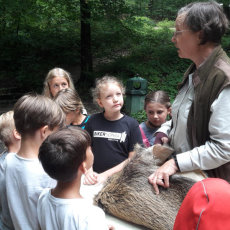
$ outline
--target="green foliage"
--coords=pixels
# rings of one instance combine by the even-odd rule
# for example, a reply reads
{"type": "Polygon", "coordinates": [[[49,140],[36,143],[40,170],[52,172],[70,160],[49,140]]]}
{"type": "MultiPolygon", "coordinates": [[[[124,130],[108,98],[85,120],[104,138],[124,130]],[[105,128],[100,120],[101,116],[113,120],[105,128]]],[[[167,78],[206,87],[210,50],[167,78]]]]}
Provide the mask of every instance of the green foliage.
{"type": "Polygon", "coordinates": [[[160,21],[156,24],[157,27],[161,27],[172,28],[175,26],[175,22],[173,21],[171,21],[167,19],[160,21]]]}
{"type": "Polygon", "coordinates": [[[131,35],[129,38],[129,46],[127,51],[128,55],[116,58],[108,64],[101,67],[101,72],[105,73],[109,72],[115,75],[120,76],[124,79],[135,76],[138,73],[140,77],[147,79],[149,83],[149,90],[157,90],[162,89],[168,92],[171,98],[173,99],[177,92],[177,85],[181,80],[184,72],[190,63],[184,60],[179,59],[175,48],[171,41],[172,34],[172,30],[171,26],[174,22],[166,20],[156,25],[154,21],[145,17],[134,17],[124,21],[123,23],[131,35]]]}
{"type": "Polygon", "coordinates": [[[145,36],[153,32],[156,25],[156,24],[154,21],[147,17],[141,16],[134,16],[134,17],[126,19],[127,20],[122,20],[122,23],[125,28],[134,34],[142,35],[145,36]]]}
{"type": "Polygon", "coordinates": [[[223,48],[228,54],[230,57],[230,31],[228,31],[228,32],[222,39],[222,46],[223,48]]]}
{"type": "Polygon", "coordinates": [[[80,27],[78,14],[79,4],[77,0],[67,3],[64,1],[46,1],[42,0],[32,1],[22,1],[14,0],[4,1],[0,0],[1,20],[1,34],[0,45],[1,49],[0,56],[0,79],[6,79],[2,82],[1,87],[5,86],[8,87],[15,86],[19,88],[23,88],[25,92],[33,90],[40,92],[45,75],[49,69],[58,66],[72,65],[79,62],[80,27]]]}
{"type": "MultiPolygon", "coordinates": [[[[176,50],[171,42],[172,30],[177,11],[180,7],[192,1],[174,0],[176,1],[164,0],[88,0],[91,12],[91,19],[92,49],[94,60],[94,72],[89,73],[89,81],[93,82],[95,78],[107,73],[120,77],[126,82],[127,78],[134,77],[137,73],[148,81],[149,85],[148,90],[155,90],[162,89],[168,92],[173,100],[177,92],[177,83],[181,81],[182,75],[191,62],[178,58],[176,50]]],[[[80,65],[80,0],[35,0],[0,0],[0,73],[1,87],[14,87],[21,88],[25,92],[34,90],[41,92],[43,81],[48,70],[56,66],[67,68],[80,65]]],[[[230,35],[223,37],[223,48],[230,53],[230,35]]],[[[81,95],[85,95],[88,90],[87,85],[81,88],[81,95]]],[[[144,113],[137,116],[142,117],[144,113]]]]}
{"type": "Polygon", "coordinates": [[[147,116],[145,110],[141,110],[143,111],[140,111],[136,113],[132,113],[131,116],[137,120],[139,124],[142,122],[146,121],[147,120],[147,116]]]}
{"type": "Polygon", "coordinates": [[[2,83],[6,86],[16,85],[20,88],[23,87],[25,91],[31,91],[31,88],[37,91],[41,91],[42,84],[46,73],[52,68],[56,66],[62,66],[73,65],[78,62],[79,55],[78,51],[79,47],[76,37],[72,35],[72,33],[67,32],[64,34],[57,31],[56,33],[48,32],[45,35],[41,32],[31,30],[26,34],[21,32],[18,36],[6,36],[0,40],[1,51],[0,56],[0,65],[2,70],[0,73],[1,78],[5,78],[7,80],[2,83]],[[77,51],[73,53],[73,48],[77,51]]]}

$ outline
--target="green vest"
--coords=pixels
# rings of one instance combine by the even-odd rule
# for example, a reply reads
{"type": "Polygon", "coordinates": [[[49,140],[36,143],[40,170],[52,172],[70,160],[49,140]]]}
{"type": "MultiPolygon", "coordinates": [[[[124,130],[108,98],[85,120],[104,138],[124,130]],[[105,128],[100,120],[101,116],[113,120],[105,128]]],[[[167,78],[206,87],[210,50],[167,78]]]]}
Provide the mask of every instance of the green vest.
{"type": "MultiPolygon", "coordinates": [[[[193,148],[198,146],[203,145],[210,139],[210,134],[208,128],[210,117],[211,115],[210,110],[211,106],[214,101],[218,96],[223,89],[230,84],[230,60],[226,54],[219,45],[208,58],[203,65],[196,69],[194,64],[191,65],[188,70],[185,74],[183,83],[188,79],[188,75],[195,70],[193,75],[194,93],[194,100],[191,106],[190,111],[188,117],[187,125],[189,138],[191,142],[190,144],[193,148]]],[[[217,177],[221,178],[226,179],[230,182],[230,162],[224,165],[212,170],[208,170],[207,172],[210,177],[217,177]]]]}

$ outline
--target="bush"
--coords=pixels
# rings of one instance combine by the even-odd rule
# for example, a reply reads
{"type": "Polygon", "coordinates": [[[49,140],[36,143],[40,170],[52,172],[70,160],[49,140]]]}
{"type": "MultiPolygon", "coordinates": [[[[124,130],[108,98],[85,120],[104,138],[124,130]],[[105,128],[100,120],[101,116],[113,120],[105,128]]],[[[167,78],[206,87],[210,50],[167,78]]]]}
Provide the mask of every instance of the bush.
{"type": "Polygon", "coordinates": [[[41,92],[43,81],[48,70],[57,66],[64,67],[67,65],[73,65],[79,62],[79,42],[76,41],[76,37],[80,36],[73,33],[56,31],[56,33],[45,31],[39,31],[31,29],[28,33],[21,32],[17,37],[13,34],[8,34],[1,38],[0,43],[1,50],[0,57],[1,68],[0,79],[5,79],[2,83],[1,87],[5,86],[7,87],[16,86],[23,89],[26,92],[33,90],[39,92],[41,92]]]}
{"type": "Polygon", "coordinates": [[[131,116],[138,121],[139,124],[147,120],[147,116],[145,110],[141,110],[143,111],[140,111],[136,113],[132,113],[131,116]]]}
{"type": "Polygon", "coordinates": [[[172,33],[172,29],[171,27],[174,22],[166,20],[160,23],[155,24],[155,22],[145,18],[146,17],[136,17],[132,20],[127,21],[123,24],[128,28],[130,33],[129,40],[130,47],[129,47],[127,56],[121,56],[116,58],[111,62],[100,67],[100,73],[110,73],[120,77],[126,81],[128,78],[133,77],[137,74],[148,81],[149,85],[148,90],[157,90],[161,89],[167,91],[172,99],[173,100],[177,92],[177,84],[181,81],[183,74],[189,65],[188,61],[180,59],[177,54],[175,47],[171,41],[172,33]],[[157,25],[157,27],[154,26],[150,27],[151,23],[153,25],[157,25]]]}
{"type": "Polygon", "coordinates": [[[167,19],[160,21],[156,24],[157,27],[161,27],[174,28],[175,24],[175,22],[167,19]]]}

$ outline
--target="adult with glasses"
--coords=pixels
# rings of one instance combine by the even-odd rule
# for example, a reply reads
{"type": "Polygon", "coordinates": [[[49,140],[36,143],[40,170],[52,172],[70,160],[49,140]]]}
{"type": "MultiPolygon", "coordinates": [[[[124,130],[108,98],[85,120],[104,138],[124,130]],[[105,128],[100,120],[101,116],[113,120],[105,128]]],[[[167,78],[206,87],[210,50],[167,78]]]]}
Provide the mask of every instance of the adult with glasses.
{"type": "Polygon", "coordinates": [[[189,67],[185,74],[178,93],[172,106],[172,120],[161,127],[158,131],[158,137],[167,136],[170,144],[175,150],[174,156],[164,164],[148,178],[154,189],[157,194],[159,193],[159,186],[169,187],[169,177],[179,171],[183,172],[199,170],[206,170],[208,177],[217,177],[225,179],[230,183],[230,87],[230,60],[221,47],[221,39],[228,27],[228,21],[220,5],[213,1],[208,2],[201,2],[191,3],[179,10],[175,24],[176,30],[172,37],[172,41],[177,49],[179,57],[192,60],[193,64],[189,67]]]}

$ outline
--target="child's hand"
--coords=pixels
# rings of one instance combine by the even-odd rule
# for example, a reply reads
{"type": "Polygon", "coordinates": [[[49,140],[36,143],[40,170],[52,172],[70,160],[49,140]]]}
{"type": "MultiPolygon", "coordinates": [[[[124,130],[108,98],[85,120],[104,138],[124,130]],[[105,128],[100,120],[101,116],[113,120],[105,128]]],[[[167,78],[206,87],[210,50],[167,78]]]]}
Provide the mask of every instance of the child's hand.
{"type": "Polygon", "coordinates": [[[85,174],[84,182],[82,182],[86,185],[93,185],[97,183],[97,179],[98,175],[96,172],[94,172],[92,168],[88,170],[85,174]]]}
{"type": "Polygon", "coordinates": [[[167,144],[169,142],[169,138],[167,137],[162,137],[161,140],[163,144],[167,144]]]}
{"type": "Polygon", "coordinates": [[[108,176],[106,172],[105,170],[105,172],[98,174],[97,175],[97,183],[103,183],[107,180],[108,176]]]}
{"type": "Polygon", "coordinates": [[[114,226],[110,225],[108,225],[108,229],[111,230],[115,230],[114,226]]]}
{"type": "Polygon", "coordinates": [[[156,144],[161,144],[162,145],[164,143],[168,143],[169,139],[168,141],[168,136],[164,133],[162,132],[157,132],[156,137],[154,142],[154,146],[156,144]],[[167,141],[168,142],[165,142],[163,141],[167,141]]]}

